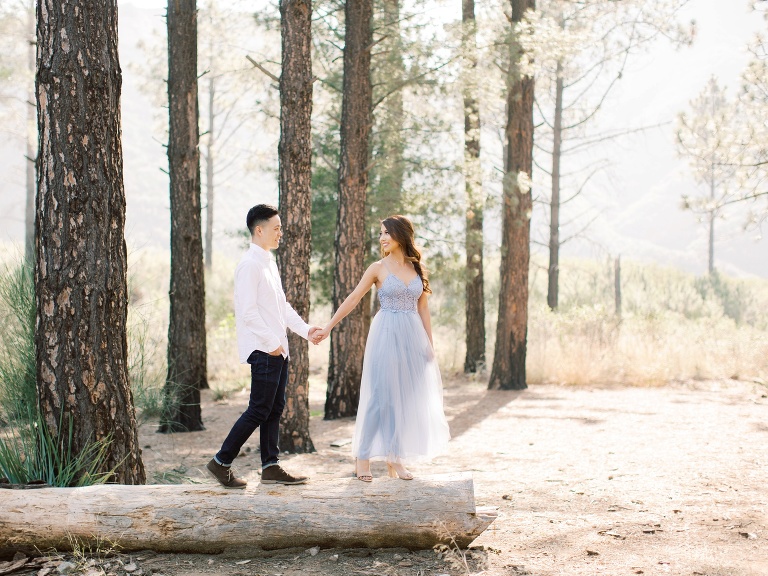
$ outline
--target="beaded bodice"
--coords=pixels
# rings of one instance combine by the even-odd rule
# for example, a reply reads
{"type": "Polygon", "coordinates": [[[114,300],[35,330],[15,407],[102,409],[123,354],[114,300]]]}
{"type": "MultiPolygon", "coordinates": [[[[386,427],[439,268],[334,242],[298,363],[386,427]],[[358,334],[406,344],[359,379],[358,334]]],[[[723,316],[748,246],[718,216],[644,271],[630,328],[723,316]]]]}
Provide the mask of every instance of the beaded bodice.
{"type": "Polygon", "coordinates": [[[394,274],[389,273],[382,283],[378,291],[378,295],[380,300],[382,310],[401,312],[417,312],[417,302],[423,291],[423,285],[421,279],[418,275],[407,285],[394,274]]]}

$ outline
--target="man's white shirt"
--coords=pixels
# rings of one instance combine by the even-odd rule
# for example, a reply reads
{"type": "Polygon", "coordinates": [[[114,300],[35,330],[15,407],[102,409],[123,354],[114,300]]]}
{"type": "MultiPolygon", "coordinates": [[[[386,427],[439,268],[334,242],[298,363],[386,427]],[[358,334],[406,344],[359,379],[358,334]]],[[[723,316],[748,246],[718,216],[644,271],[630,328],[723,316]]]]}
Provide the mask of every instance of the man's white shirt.
{"type": "Polygon", "coordinates": [[[287,302],[277,267],[271,253],[252,242],[248,251],[244,254],[235,270],[234,301],[237,337],[240,362],[244,364],[255,349],[269,353],[282,346],[285,358],[290,354],[286,329],[290,329],[304,338],[308,339],[309,326],[287,302]]]}

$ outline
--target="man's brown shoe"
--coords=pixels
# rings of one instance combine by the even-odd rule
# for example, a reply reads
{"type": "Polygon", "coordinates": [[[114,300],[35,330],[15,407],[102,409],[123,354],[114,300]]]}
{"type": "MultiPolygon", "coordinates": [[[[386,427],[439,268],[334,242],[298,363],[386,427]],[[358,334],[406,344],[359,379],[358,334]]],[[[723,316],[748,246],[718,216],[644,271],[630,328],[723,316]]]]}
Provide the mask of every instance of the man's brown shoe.
{"type": "Polygon", "coordinates": [[[262,470],[261,477],[261,483],[266,484],[276,484],[276,483],[289,485],[302,484],[308,480],[308,477],[299,477],[293,476],[285,471],[278,465],[272,465],[262,470]]]}
{"type": "Polygon", "coordinates": [[[224,466],[220,464],[213,458],[206,466],[207,471],[224,487],[230,489],[243,489],[247,486],[247,481],[241,478],[235,476],[231,466],[224,466]]]}

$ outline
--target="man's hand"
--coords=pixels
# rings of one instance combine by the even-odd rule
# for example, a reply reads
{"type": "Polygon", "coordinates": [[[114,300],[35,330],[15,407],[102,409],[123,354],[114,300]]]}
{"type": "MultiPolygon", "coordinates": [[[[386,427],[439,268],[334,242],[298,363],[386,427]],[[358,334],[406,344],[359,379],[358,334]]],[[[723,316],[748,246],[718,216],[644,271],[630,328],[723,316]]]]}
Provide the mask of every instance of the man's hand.
{"type": "Polygon", "coordinates": [[[322,328],[315,326],[310,332],[310,336],[311,340],[314,344],[318,344],[328,337],[330,333],[330,328],[322,328]]]}
{"type": "Polygon", "coordinates": [[[309,330],[308,334],[308,338],[312,343],[316,345],[320,343],[325,337],[321,337],[322,332],[322,328],[318,326],[312,326],[309,330]]]}
{"type": "Polygon", "coordinates": [[[278,356],[283,354],[284,352],[284,350],[282,346],[279,346],[277,349],[269,353],[272,356],[278,356]]]}

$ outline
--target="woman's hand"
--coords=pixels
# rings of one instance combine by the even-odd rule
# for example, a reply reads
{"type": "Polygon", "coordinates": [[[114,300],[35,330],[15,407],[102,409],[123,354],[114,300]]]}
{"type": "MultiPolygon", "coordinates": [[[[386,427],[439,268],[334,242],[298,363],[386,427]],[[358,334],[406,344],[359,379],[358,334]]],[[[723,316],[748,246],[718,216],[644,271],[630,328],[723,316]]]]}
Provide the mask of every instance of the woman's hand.
{"type": "Polygon", "coordinates": [[[319,337],[319,335],[322,330],[322,328],[318,326],[312,326],[309,330],[307,339],[315,345],[317,345],[321,340],[319,337]]]}
{"type": "Polygon", "coordinates": [[[313,327],[309,337],[311,342],[316,345],[326,339],[330,333],[331,329],[327,326],[323,328],[317,327],[313,327]]]}

